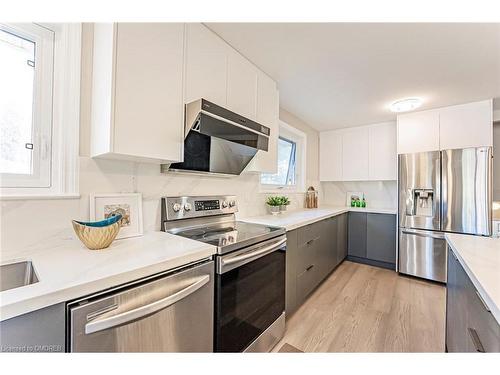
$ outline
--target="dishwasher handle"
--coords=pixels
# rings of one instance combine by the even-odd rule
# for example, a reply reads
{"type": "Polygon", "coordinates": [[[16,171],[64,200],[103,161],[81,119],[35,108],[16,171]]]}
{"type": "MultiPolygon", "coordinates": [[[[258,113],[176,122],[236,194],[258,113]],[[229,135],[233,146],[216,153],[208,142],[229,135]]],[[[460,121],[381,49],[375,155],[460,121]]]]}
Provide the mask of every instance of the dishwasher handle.
{"type": "Polygon", "coordinates": [[[145,316],[150,315],[168,307],[185,298],[202,287],[210,281],[210,275],[204,275],[196,279],[195,282],[175,293],[164,298],[143,306],[127,311],[118,314],[110,317],[95,320],[90,322],[85,325],[85,334],[91,334],[133,321],[141,318],[145,316]]]}

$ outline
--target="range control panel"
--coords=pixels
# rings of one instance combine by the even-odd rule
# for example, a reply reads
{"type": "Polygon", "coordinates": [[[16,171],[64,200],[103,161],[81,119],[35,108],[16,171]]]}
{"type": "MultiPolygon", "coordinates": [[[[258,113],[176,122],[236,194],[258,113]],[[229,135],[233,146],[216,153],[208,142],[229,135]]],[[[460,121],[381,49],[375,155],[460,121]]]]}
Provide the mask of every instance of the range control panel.
{"type": "Polygon", "coordinates": [[[161,202],[162,206],[162,222],[169,221],[191,218],[229,214],[234,213],[238,211],[237,204],[235,196],[197,196],[193,197],[163,197],[161,202]]]}
{"type": "Polygon", "coordinates": [[[220,210],[221,205],[219,200],[195,200],[195,211],[220,210]]]}

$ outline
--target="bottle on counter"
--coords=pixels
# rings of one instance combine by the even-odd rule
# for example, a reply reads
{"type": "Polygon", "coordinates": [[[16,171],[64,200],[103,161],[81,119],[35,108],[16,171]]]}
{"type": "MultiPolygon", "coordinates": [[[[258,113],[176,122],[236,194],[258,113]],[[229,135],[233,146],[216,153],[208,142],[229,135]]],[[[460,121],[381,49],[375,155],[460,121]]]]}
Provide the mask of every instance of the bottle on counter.
{"type": "Polygon", "coordinates": [[[366,201],[363,193],[363,197],[361,203],[361,207],[365,208],[366,206],[366,201]]]}
{"type": "Polygon", "coordinates": [[[315,187],[310,186],[307,191],[306,194],[306,205],[305,203],[306,208],[317,208],[318,206],[318,192],[313,188],[315,187]]]}

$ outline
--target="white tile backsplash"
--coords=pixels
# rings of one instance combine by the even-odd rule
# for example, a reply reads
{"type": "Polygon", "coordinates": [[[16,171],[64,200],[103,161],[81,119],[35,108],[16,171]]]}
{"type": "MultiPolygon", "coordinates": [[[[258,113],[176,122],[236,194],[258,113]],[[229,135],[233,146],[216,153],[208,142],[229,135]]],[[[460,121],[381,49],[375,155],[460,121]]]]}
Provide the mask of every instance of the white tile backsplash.
{"type": "MultiPolygon", "coordinates": [[[[86,157],[80,157],[80,199],[57,199],[6,201],[1,201],[0,223],[2,252],[7,251],[11,254],[16,251],[53,236],[70,227],[72,219],[88,220],[89,216],[89,193],[115,193],[138,192],[143,193],[143,209],[144,231],[160,230],[160,197],[165,196],[190,195],[212,195],[225,194],[237,196],[240,216],[254,216],[266,214],[267,210],[265,202],[267,194],[259,193],[259,174],[245,174],[231,178],[182,174],[161,174],[159,165],[107,160],[93,159],[86,157]]],[[[296,194],[286,194],[291,200],[290,210],[304,207],[304,193],[296,194]]],[[[319,181],[308,181],[307,186],[319,187],[319,181]]]]}
{"type": "Polygon", "coordinates": [[[367,207],[376,208],[383,208],[392,209],[397,207],[397,181],[358,181],[356,182],[321,182],[322,198],[320,204],[325,204],[329,205],[342,206],[346,204],[347,192],[360,192],[364,193],[367,204],[367,207]]]}

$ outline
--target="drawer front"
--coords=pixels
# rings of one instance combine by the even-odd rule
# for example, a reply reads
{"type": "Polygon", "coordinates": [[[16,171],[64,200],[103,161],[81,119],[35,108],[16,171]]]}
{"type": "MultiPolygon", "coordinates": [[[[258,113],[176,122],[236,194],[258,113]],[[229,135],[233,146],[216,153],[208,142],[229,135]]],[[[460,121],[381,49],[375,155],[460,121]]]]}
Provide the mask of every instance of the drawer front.
{"type": "Polygon", "coordinates": [[[299,247],[297,253],[297,260],[298,258],[296,269],[298,275],[305,271],[309,267],[317,263],[318,259],[320,242],[320,238],[318,237],[312,239],[307,243],[299,247]]]}
{"type": "Polygon", "coordinates": [[[322,225],[321,222],[317,222],[312,224],[302,227],[298,229],[298,243],[299,247],[300,247],[307,244],[312,240],[314,240],[320,237],[321,229],[322,225]]]}
{"type": "Polygon", "coordinates": [[[497,322],[483,301],[481,297],[472,285],[469,292],[469,303],[470,309],[468,327],[468,332],[471,337],[472,342],[476,351],[482,346],[485,352],[500,352],[500,328],[497,322]],[[472,338],[476,335],[475,339],[472,338]],[[474,333],[471,329],[475,331],[474,333]]]}

